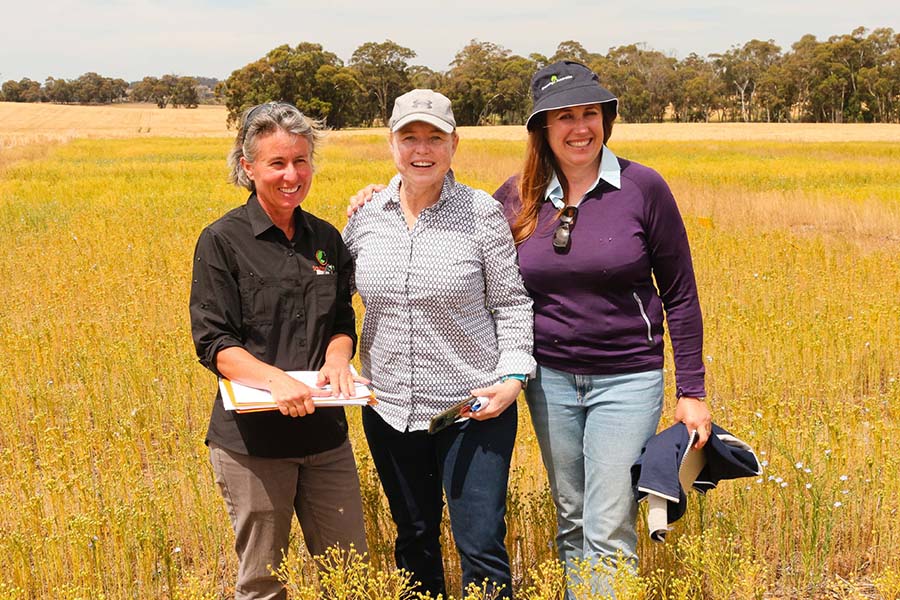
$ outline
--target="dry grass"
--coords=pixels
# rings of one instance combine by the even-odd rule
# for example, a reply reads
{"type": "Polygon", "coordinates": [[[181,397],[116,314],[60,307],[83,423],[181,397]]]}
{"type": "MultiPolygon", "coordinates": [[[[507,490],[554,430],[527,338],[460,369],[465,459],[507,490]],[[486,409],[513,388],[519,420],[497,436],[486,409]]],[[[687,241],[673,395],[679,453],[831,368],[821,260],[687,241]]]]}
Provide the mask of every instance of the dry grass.
{"type": "MultiPolygon", "coordinates": [[[[225,126],[226,109],[222,106],[201,106],[196,109],[160,109],[151,104],[124,104],[104,106],[88,106],[6,103],[0,102],[0,148],[37,142],[64,141],[79,138],[185,137],[200,136],[213,137],[234,135],[225,126]]],[[[630,141],[670,141],[715,140],[819,142],[879,141],[894,142],[900,139],[900,124],[803,124],[721,123],[699,124],[670,123],[658,124],[636,124],[618,123],[615,128],[615,142],[630,141]]],[[[521,141],[527,137],[523,126],[498,126],[494,127],[460,127],[459,132],[462,139],[506,140],[521,141]]],[[[386,128],[344,130],[334,133],[336,137],[367,135],[386,136],[386,128]]]]}
{"type": "MultiPolygon", "coordinates": [[[[233,537],[201,444],[215,382],[193,358],[186,308],[192,246],[201,227],[244,199],[225,183],[226,138],[155,138],[152,130],[146,137],[8,148],[0,159],[0,278],[5,283],[0,306],[0,506],[16,508],[0,512],[0,600],[40,598],[223,598],[234,580],[233,537]]],[[[630,141],[616,137],[615,151],[661,170],[677,195],[689,228],[705,318],[710,400],[717,422],[754,445],[768,464],[763,478],[727,483],[704,499],[693,498],[665,547],[641,541],[642,580],[622,582],[637,591],[631,597],[701,599],[782,597],[895,597],[900,591],[900,531],[894,525],[900,506],[900,466],[894,446],[900,424],[900,319],[896,300],[900,295],[900,149],[889,143],[789,143],[777,141],[630,141]]],[[[560,575],[548,562],[554,519],[533,433],[523,409],[510,489],[508,541],[519,597],[553,600],[556,592],[530,593],[528,589],[560,575]]],[[[325,146],[307,208],[341,226],[346,196],[366,181],[382,181],[392,172],[382,132],[335,133],[325,146]]],[[[518,166],[523,151],[521,141],[473,139],[466,130],[454,165],[460,180],[492,190],[518,166]]],[[[355,413],[350,422],[361,473],[372,566],[390,568],[392,527],[355,413]]],[[[449,546],[446,558],[451,587],[459,582],[458,562],[449,546]]]]}
{"type": "MultiPolygon", "coordinates": [[[[681,123],[641,124],[615,123],[612,144],[634,141],[689,141],[694,140],[729,141],[835,142],[866,141],[895,142],[900,139],[900,124],[846,124],[842,125],[822,124],[706,123],[681,123]]],[[[460,127],[461,139],[478,139],[523,141],[527,137],[523,126],[497,126],[493,127],[460,127]]]]}
{"type": "Polygon", "coordinates": [[[40,142],[56,142],[82,138],[187,137],[201,136],[210,137],[231,135],[225,126],[225,108],[220,106],[201,106],[196,109],[160,109],[151,104],[121,104],[101,106],[86,106],[0,102],[0,148],[40,142]]]}

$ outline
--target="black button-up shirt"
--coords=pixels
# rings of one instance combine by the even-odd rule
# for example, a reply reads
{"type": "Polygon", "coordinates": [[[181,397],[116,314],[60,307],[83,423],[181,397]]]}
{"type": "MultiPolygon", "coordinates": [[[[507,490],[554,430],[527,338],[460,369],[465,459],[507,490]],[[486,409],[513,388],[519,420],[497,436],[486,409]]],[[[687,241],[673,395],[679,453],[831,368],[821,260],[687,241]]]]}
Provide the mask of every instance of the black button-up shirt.
{"type": "MultiPolygon", "coordinates": [[[[356,342],[355,319],[351,301],[352,259],[337,230],[327,222],[296,208],[294,240],[289,240],[264,211],[253,193],[245,205],[232,210],[202,231],[195,250],[190,305],[193,339],[200,362],[219,376],[215,359],[220,350],[237,345],[258,359],[284,370],[317,370],[323,365],[329,340],[336,334],[347,334],[356,342]]],[[[221,397],[217,392],[206,439],[234,452],[265,457],[300,457],[335,448],[347,438],[347,426],[343,408],[317,409],[314,414],[295,418],[273,411],[239,414],[224,410],[221,397]]]]}

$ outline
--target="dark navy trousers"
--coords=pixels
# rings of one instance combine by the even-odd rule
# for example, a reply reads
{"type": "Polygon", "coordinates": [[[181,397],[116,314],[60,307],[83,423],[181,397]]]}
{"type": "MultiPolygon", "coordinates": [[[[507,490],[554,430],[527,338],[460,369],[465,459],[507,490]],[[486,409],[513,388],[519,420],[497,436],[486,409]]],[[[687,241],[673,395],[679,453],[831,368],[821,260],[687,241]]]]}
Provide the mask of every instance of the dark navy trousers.
{"type": "Polygon", "coordinates": [[[470,583],[481,585],[486,578],[495,586],[504,586],[497,598],[507,599],[512,597],[509,560],[505,545],[506,526],[505,522],[506,500],[510,462],[517,429],[517,407],[514,403],[498,417],[484,421],[467,420],[453,425],[433,435],[425,431],[399,432],[389,425],[369,406],[363,408],[363,424],[372,457],[386,495],[397,530],[395,549],[396,565],[412,573],[412,581],[419,582],[418,591],[447,597],[440,542],[440,531],[445,493],[449,511],[451,528],[461,560],[463,590],[470,583]]]}

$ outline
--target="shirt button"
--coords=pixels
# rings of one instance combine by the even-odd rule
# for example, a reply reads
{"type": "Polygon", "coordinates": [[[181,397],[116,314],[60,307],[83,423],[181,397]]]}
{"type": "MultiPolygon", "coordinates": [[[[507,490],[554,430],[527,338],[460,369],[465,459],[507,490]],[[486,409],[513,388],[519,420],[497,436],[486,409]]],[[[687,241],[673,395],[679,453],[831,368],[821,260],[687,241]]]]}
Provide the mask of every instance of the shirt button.
{"type": "Polygon", "coordinates": [[[298,313],[300,312],[296,313],[295,317],[298,319],[302,318],[302,313],[298,313]]]}
{"type": "Polygon", "coordinates": [[[287,254],[289,257],[293,257],[295,253],[293,252],[295,251],[288,251],[287,254]]]}

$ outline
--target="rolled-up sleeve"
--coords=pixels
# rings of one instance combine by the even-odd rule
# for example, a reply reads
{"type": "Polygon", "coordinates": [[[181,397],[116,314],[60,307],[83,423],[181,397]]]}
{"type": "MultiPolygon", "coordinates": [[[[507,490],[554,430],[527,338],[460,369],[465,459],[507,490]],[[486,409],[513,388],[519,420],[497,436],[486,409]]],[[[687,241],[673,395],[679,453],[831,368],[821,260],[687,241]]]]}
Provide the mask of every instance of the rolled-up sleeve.
{"type": "Polygon", "coordinates": [[[508,223],[498,202],[483,192],[478,192],[482,197],[475,203],[484,210],[483,218],[479,219],[480,235],[482,241],[486,306],[491,312],[495,322],[497,342],[500,355],[495,374],[499,377],[510,374],[533,374],[536,364],[532,355],[533,345],[533,324],[532,301],[528,295],[519,272],[515,247],[508,223]]]}
{"type": "Polygon", "coordinates": [[[213,230],[206,228],[199,237],[194,254],[192,283],[189,303],[192,335],[199,362],[218,376],[222,376],[216,368],[216,356],[223,349],[234,346],[243,347],[240,334],[241,326],[241,302],[238,284],[233,274],[228,244],[217,236],[213,230]]]}

